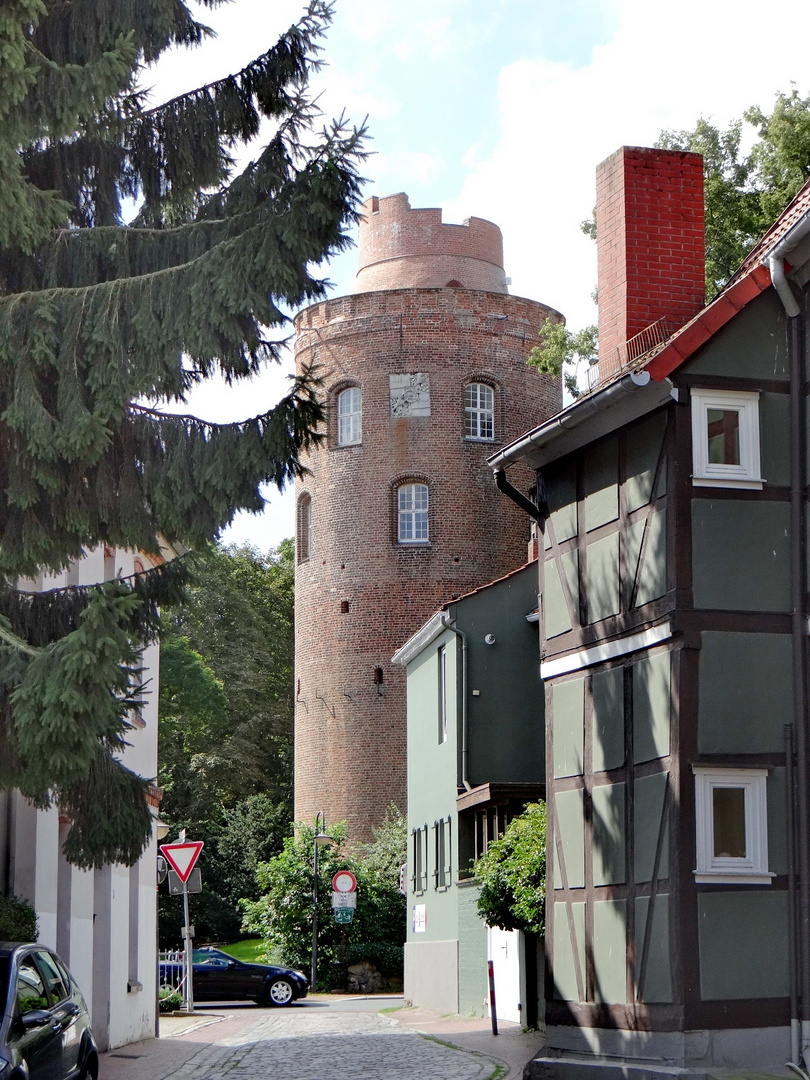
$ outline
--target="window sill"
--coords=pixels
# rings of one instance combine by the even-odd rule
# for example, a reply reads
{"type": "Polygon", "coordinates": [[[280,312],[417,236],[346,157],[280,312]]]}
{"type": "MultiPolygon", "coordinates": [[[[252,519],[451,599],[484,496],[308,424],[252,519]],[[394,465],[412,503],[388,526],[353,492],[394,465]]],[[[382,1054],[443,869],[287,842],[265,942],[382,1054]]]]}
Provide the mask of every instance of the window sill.
{"type": "Polygon", "coordinates": [[[756,490],[762,490],[764,487],[764,480],[760,479],[738,479],[722,477],[703,477],[692,476],[693,487],[712,487],[733,489],[756,490]]]}
{"type": "Polygon", "coordinates": [[[710,871],[694,871],[695,882],[699,884],[725,884],[744,885],[757,884],[770,885],[776,874],[771,872],[747,871],[733,871],[725,869],[710,871]]]}

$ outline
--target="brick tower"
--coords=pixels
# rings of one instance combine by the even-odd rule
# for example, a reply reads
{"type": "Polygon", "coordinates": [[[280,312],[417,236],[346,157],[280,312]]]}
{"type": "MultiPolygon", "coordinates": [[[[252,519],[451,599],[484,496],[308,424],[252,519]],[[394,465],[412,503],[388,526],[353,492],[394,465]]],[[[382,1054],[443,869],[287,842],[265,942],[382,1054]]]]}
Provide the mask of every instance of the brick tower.
{"type": "Polygon", "coordinates": [[[321,809],[329,822],[346,819],[352,840],[367,841],[392,801],[405,811],[406,774],[404,670],[389,663],[392,655],[442,603],[499,576],[526,561],[527,516],[495,489],[485,459],[499,447],[560,408],[559,382],[528,367],[525,360],[545,320],[561,316],[543,304],[508,295],[499,228],[475,217],[460,225],[443,224],[440,209],[411,209],[405,193],[366,201],[359,234],[359,266],[354,294],[309,306],[295,318],[297,367],[313,365],[324,375],[330,413],[326,440],[305,462],[311,472],[297,483],[295,819],[311,821],[321,809]]]}

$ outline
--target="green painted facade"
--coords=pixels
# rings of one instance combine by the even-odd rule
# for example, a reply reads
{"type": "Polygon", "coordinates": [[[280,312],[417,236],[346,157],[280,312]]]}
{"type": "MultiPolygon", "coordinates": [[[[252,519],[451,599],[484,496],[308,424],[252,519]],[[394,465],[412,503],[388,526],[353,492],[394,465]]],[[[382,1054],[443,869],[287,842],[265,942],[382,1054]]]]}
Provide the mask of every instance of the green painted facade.
{"type": "Polygon", "coordinates": [[[544,448],[540,487],[548,507],[540,565],[540,643],[546,699],[549,821],[547,951],[550,964],[548,1023],[552,1025],[661,1030],[788,1025],[788,965],[785,725],[794,723],[790,556],[788,344],[784,311],[772,289],[748,305],[672,376],[675,393],[670,403],[618,422],[613,430],[555,459],[553,449],[544,448]],[[764,780],[767,827],[767,872],[752,880],[702,873],[697,864],[702,843],[727,856],[717,832],[703,842],[695,770],[737,777],[753,772],[764,780]],[[691,392],[701,389],[754,392],[758,407],[762,486],[693,485],[691,392]]]}
{"type": "Polygon", "coordinates": [[[449,942],[457,944],[457,970],[441,989],[441,1004],[431,1003],[446,1011],[482,1015],[487,995],[487,930],[477,911],[477,887],[470,873],[481,816],[499,814],[488,802],[474,803],[474,792],[492,787],[508,796],[511,791],[543,791],[545,776],[544,690],[540,679],[536,620],[527,620],[537,609],[537,567],[533,563],[446,606],[444,628],[437,617],[427,625],[428,632],[407,658],[408,854],[408,905],[410,922],[406,950],[406,997],[431,992],[425,989],[440,955],[446,963],[449,942]],[[442,878],[439,832],[449,844],[449,876],[442,878]],[[470,788],[474,804],[460,813],[456,799],[470,788]],[[415,872],[417,858],[422,860],[422,874],[415,872]],[[446,715],[446,736],[441,718],[446,715]]]}

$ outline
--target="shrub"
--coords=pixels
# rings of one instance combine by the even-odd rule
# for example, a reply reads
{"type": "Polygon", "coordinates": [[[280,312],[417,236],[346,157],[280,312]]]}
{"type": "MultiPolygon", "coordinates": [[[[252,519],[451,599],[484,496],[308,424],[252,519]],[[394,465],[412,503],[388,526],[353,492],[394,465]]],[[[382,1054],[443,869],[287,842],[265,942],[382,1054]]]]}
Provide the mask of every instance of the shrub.
{"type": "Polygon", "coordinates": [[[34,909],[27,901],[14,897],[5,897],[0,894],[0,940],[11,941],[32,942],[38,939],[38,926],[36,913],[34,909]]]}
{"type": "Polygon", "coordinates": [[[516,929],[541,934],[544,926],[546,854],[546,813],[544,803],[528,804],[523,813],[512,820],[501,838],[491,843],[486,852],[475,864],[474,873],[481,887],[478,903],[478,912],[488,925],[508,930],[516,929]]]}

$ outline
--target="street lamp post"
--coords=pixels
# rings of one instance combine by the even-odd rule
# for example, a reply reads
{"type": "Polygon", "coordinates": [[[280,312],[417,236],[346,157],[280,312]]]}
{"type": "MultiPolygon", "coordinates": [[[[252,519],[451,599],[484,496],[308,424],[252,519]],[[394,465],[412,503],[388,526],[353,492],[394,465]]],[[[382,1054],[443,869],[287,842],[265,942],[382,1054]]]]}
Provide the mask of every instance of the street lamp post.
{"type": "Polygon", "coordinates": [[[313,993],[316,987],[317,962],[318,924],[318,873],[319,847],[334,842],[334,838],[326,834],[323,830],[325,826],[324,812],[320,811],[316,814],[313,839],[314,849],[313,867],[314,871],[313,890],[312,948],[311,953],[311,967],[310,988],[313,993]]]}

